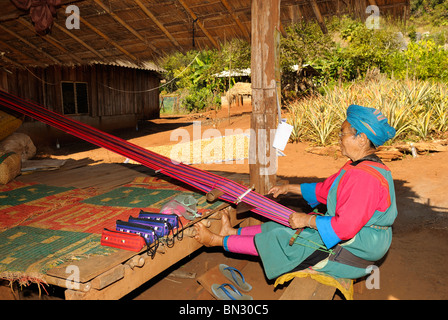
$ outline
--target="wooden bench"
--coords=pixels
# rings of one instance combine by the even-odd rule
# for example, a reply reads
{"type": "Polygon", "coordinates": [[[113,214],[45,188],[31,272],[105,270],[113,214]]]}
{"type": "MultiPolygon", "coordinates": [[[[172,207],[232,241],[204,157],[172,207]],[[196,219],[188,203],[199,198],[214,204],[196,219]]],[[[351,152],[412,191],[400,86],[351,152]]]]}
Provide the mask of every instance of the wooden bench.
{"type": "MultiPolygon", "coordinates": [[[[336,291],[339,290],[343,297],[349,300],[353,299],[353,295],[357,287],[361,287],[361,282],[364,279],[356,280],[344,279],[337,281],[329,276],[326,276],[321,274],[313,277],[312,274],[316,272],[311,272],[307,277],[308,271],[303,272],[299,272],[300,275],[293,278],[285,289],[279,300],[332,300],[335,296],[336,291]],[[358,283],[355,287],[354,283],[358,283]]],[[[284,283],[285,278],[279,281],[280,284],[284,283]]],[[[290,274],[285,279],[291,279],[290,274]]]]}

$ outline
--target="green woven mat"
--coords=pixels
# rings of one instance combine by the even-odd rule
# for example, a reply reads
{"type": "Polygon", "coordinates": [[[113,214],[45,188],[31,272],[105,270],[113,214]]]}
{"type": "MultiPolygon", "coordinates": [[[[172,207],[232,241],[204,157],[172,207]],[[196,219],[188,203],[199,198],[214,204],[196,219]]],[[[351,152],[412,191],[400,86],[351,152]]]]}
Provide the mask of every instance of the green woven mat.
{"type": "Polygon", "coordinates": [[[24,276],[28,280],[38,279],[48,270],[67,261],[77,260],[92,255],[106,255],[116,251],[116,249],[99,245],[100,239],[100,235],[87,233],[45,229],[24,226],[17,226],[0,233],[0,278],[12,280],[21,280],[24,276]]]}
{"type": "Polygon", "coordinates": [[[0,208],[7,206],[14,206],[22,204],[53,195],[70,190],[75,188],[57,187],[40,184],[33,184],[35,185],[30,185],[0,193],[0,208]]]}

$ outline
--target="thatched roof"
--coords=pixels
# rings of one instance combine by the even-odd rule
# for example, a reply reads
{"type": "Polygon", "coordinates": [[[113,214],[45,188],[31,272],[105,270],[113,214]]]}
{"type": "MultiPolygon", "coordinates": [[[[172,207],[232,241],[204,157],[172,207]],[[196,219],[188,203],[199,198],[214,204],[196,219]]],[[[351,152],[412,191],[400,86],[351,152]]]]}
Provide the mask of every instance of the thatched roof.
{"type": "MultiPolygon", "coordinates": [[[[148,69],[159,70],[150,62],[156,62],[159,57],[176,50],[185,52],[194,48],[198,49],[218,47],[224,42],[236,37],[250,40],[251,24],[251,0],[160,0],[156,1],[144,0],[62,0],[62,6],[58,8],[54,23],[49,34],[45,35],[37,34],[30,18],[29,12],[17,9],[9,0],[0,0],[0,66],[7,67],[44,66],[57,64],[61,65],[101,63],[112,63],[148,69]],[[80,29],[66,29],[66,19],[71,15],[64,12],[69,4],[75,4],[80,9],[80,29]]],[[[333,15],[346,13],[357,17],[366,18],[365,9],[368,5],[376,2],[382,15],[388,14],[405,19],[409,8],[409,0],[282,0],[281,5],[281,29],[294,21],[316,19],[320,14],[323,18],[333,15]]]]}

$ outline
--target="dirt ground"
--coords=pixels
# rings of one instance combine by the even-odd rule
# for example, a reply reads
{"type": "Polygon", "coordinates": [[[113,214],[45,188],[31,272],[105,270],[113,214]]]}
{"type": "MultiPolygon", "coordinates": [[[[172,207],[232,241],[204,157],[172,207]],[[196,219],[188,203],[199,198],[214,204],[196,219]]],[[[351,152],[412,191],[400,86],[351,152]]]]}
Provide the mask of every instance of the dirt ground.
{"type": "MultiPolygon", "coordinates": [[[[394,176],[399,214],[393,228],[394,235],[392,245],[388,253],[380,265],[380,289],[363,289],[361,293],[355,293],[355,299],[448,299],[448,276],[446,272],[448,245],[448,198],[445,193],[448,188],[448,170],[447,151],[422,155],[416,158],[405,156],[403,160],[386,162],[394,176]]],[[[250,103],[243,106],[231,108],[231,118],[228,117],[228,108],[224,108],[220,111],[186,116],[167,116],[140,124],[138,132],[125,132],[119,135],[143,147],[157,146],[178,143],[170,139],[171,132],[177,128],[185,128],[193,138],[192,121],[201,121],[201,130],[214,128],[220,130],[223,135],[225,129],[250,129],[250,103]]],[[[289,143],[283,152],[287,155],[278,159],[278,177],[296,183],[321,180],[334,173],[344,164],[347,159],[335,156],[320,156],[306,152],[307,143],[289,143]]],[[[171,269],[131,295],[131,299],[209,299],[195,279],[185,279],[167,276],[171,269]]],[[[223,250],[207,249],[199,251],[175,267],[186,272],[194,272],[199,276],[215,265],[221,263],[232,263],[244,258],[223,253],[223,250]]],[[[58,157],[83,158],[88,157],[96,160],[108,162],[123,162],[124,158],[104,149],[93,149],[86,151],[62,155],[58,157]]],[[[249,263],[253,274],[245,276],[266,282],[264,299],[275,299],[279,293],[264,277],[259,261],[252,259],[249,263]]],[[[242,164],[215,164],[197,165],[200,169],[248,173],[249,167],[247,161],[242,164]]]]}

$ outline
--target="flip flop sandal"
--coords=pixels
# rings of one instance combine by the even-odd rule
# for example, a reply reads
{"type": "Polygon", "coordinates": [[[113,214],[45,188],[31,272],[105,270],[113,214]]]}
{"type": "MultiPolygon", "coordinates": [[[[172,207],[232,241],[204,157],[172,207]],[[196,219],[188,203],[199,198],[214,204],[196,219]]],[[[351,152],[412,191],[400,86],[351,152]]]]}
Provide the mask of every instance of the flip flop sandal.
{"type": "Polygon", "coordinates": [[[230,267],[224,264],[220,264],[219,267],[220,272],[237,287],[238,287],[241,291],[248,292],[252,289],[252,286],[246,282],[244,277],[241,272],[237,269],[233,267],[230,267]]]}
{"type": "Polygon", "coordinates": [[[223,300],[252,300],[254,299],[250,296],[240,293],[237,288],[236,288],[231,284],[227,283],[221,284],[223,285],[214,284],[210,287],[213,293],[218,299],[223,300]],[[226,287],[228,287],[232,290],[227,290],[226,287]]]}

